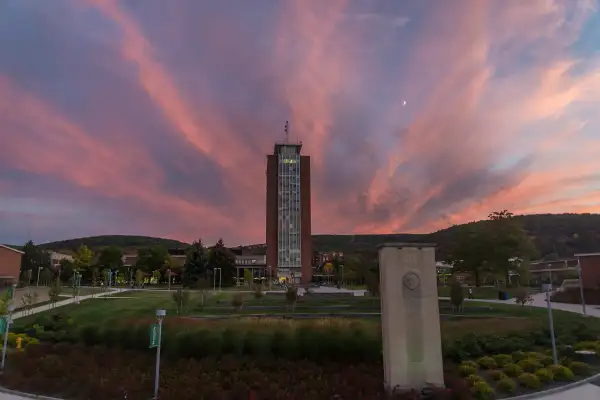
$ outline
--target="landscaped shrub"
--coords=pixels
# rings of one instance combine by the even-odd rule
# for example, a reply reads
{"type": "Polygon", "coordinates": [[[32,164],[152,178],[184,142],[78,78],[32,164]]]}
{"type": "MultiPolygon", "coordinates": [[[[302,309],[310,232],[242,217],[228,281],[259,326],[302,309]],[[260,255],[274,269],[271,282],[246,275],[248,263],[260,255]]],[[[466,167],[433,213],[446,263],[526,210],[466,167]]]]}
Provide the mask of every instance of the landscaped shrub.
{"type": "Polygon", "coordinates": [[[591,369],[589,365],[583,362],[575,361],[573,361],[570,365],[571,370],[575,375],[584,376],[590,375],[591,371],[591,369]]]}
{"type": "Polygon", "coordinates": [[[485,357],[481,357],[477,362],[479,366],[480,366],[484,369],[493,369],[497,367],[497,365],[495,361],[492,357],[486,356],[485,357]]]}
{"type": "Polygon", "coordinates": [[[600,350],[600,342],[596,341],[583,341],[585,342],[581,342],[577,343],[573,346],[574,350],[587,350],[596,351],[600,350]]]}
{"type": "Polygon", "coordinates": [[[536,360],[545,367],[553,364],[554,361],[552,356],[542,355],[536,360]]]}
{"type": "Polygon", "coordinates": [[[517,363],[523,370],[524,371],[528,373],[533,373],[537,370],[544,367],[541,363],[534,359],[523,359],[517,363]]]}
{"type": "Polygon", "coordinates": [[[496,387],[499,392],[503,393],[512,394],[516,392],[516,384],[513,379],[509,378],[506,378],[499,380],[496,387]]]}
{"type": "Polygon", "coordinates": [[[503,367],[507,364],[513,362],[512,357],[511,355],[505,354],[499,354],[492,356],[498,367],[502,368],[503,367]]]}
{"type": "Polygon", "coordinates": [[[465,377],[470,376],[476,373],[477,372],[477,368],[470,364],[461,364],[458,369],[460,376],[465,377]]]}
{"type": "Polygon", "coordinates": [[[554,375],[549,368],[542,368],[535,371],[535,375],[539,378],[541,382],[545,383],[550,382],[554,380],[554,375]]]}
{"type": "Polygon", "coordinates": [[[541,387],[541,383],[539,378],[535,375],[531,373],[522,373],[522,374],[518,376],[518,380],[521,386],[525,388],[532,389],[538,389],[541,387]]]}
{"type": "Polygon", "coordinates": [[[466,379],[467,382],[470,387],[472,387],[478,382],[485,382],[484,378],[481,377],[481,376],[474,374],[470,374],[466,379]]]}
{"type": "Polygon", "coordinates": [[[527,358],[525,352],[521,351],[514,351],[512,354],[512,360],[517,363],[518,362],[526,358],[527,358]]]}
{"type": "Polygon", "coordinates": [[[494,390],[488,383],[483,380],[480,380],[475,382],[474,381],[471,391],[475,399],[487,400],[493,398],[494,390]]]}
{"type": "Polygon", "coordinates": [[[503,371],[499,370],[490,370],[488,374],[489,376],[492,380],[497,381],[498,381],[508,377],[507,376],[503,371]]]}
{"type": "Polygon", "coordinates": [[[503,369],[503,371],[507,376],[512,377],[516,377],[522,374],[523,372],[522,368],[518,365],[513,363],[508,363],[510,364],[505,365],[503,369]]]}
{"type": "Polygon", "coordinates": [[[568,368],[562,365],[552,365],[547,368],[553,373],[554,376],[554,380],[559,381],[570,381],[574,379],[574,375],[571,369],[568,368]]]}

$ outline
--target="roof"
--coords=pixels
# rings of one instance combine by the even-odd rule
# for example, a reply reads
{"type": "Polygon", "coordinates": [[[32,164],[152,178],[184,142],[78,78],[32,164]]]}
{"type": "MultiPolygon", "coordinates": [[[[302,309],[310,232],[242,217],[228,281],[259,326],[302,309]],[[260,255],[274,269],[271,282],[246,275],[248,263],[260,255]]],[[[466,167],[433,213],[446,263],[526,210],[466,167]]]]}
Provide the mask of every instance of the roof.
{"type": "Polygon", "coordinates": [[[0,243],[0,248],[3,248],[14,251],[15,252],[22,254],[23,254],[25,253],[21,251],[8,246],[2,245],[0,243]]]}
{"type": "Polygon", "coordinates": [[[423,248],[436,247],[436,243],[410,243],[400,242],[396,243],[392,242],[393,243],[383,243],[378,246],[378,249],[386,247],[391,247],[402,248],[406,247],[419,248],[423,248]]]}
{"type": "Polygon", "coordinates": [[[585,257],[596,256],[600,256],[600,252],[596,252],[598,253],[586,253],[576,254],[573,256],[578,257],[585,257]]]}

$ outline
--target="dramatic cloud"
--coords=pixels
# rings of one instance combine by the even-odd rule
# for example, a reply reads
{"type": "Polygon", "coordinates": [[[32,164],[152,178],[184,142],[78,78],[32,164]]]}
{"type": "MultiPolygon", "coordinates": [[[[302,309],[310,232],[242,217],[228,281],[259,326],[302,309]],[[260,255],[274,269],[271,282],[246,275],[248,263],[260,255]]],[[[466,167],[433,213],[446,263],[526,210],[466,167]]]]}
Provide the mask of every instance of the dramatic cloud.
{"type": "Polygon", "coordinates": [[[314,233],[425,232],[484,217],[491,211],[504,208],[523,213],[600,211],[600,118],[596,110],[600,95],[600,62],[596,40],[600,21],[595,0],[534,0],[520,3],[497,0],[416,1],[301,0],[237,2],[181,0],[167,6],[160,0],[54,0],[50,6],[34,0],[9,1],[0,4],[0,242],[19,243],[30,237],[42,241],[97,234],[145,234],[189,240],[199,237],[212,241],[222,236],[229,244],[264,242],[265,208],[265,156],[276,141],[284,140],[284,122],[290,120],[290,139],[303,141],[303,152],[312,157],[314,233]]]}

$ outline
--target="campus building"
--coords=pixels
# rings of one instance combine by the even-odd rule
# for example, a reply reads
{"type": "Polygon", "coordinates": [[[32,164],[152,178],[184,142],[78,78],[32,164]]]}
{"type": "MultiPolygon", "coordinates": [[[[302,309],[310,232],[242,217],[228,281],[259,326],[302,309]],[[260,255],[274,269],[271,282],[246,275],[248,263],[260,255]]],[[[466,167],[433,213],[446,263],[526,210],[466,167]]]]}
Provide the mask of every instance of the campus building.
{"type": "Polygon", "coordinates": [[[0,245],[0,287],[10,285],[17,283],[19,278],[22,259],[24,253],[11,247],[0,245]]]}
{"type": "Polygon", "coordinates": [[[312,273],[311,201],[310,157],[301,155],[302,143],[291,143],[287,140],[282,143],[275,143],[273,153],[267,156],[266,183],[267,188],[266,209],[267,269],[271,269],[271,275],[280,278],[284,278],[294,282],[307,283],[311,281],[312,273]]]}

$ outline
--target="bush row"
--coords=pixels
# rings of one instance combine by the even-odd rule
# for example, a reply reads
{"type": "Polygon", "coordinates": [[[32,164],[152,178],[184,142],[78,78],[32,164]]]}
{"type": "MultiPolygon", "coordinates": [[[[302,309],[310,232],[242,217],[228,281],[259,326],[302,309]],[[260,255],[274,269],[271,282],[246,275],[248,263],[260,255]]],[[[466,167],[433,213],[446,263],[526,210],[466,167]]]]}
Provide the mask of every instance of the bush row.
{"type": "MultiPolygon", "coordinates": [[[[266,400],[304,399],[319,400],[391,399],[400,400],[416,400],[422,397],[416,393],[400,394],[391,397],[384,394],[383,381],[383,371],[381,363],[347,363],[276,360],[260,360],[255,358],[226,356],[218,359],[210,357],[202,360],[164,359],[161,365],[159,392],[161,400],[198,400],[202,399],[219,400],[239,400],[243,399],[266,400]]],[[[24,390],[65,398],[84,398],[90,400],[123,399],[144,400],[152,398],[154,355],[116,349],[59,344],[51,346],[42,344],[22,353],[13,355],[4,374],[0,376],[0,385],[18,390],[24,390]]],[[[449,378],[446,382],[454,382],[453,391],[439,390],[429,399],[433,400],[470,399],[468,389],[449,378]]]]}

